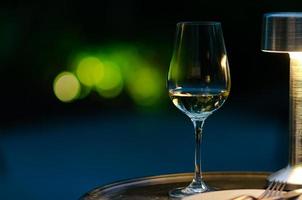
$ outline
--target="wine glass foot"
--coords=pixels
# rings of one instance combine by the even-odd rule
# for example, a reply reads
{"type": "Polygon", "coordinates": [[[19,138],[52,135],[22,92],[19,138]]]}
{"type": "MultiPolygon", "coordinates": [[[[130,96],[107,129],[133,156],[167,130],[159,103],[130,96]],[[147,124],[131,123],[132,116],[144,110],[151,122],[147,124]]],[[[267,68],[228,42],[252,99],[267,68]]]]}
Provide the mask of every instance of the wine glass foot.
{"type": "Polygon", "coordinates": [[[198,183],[197,184],[194,180],[189,186],[181,188],[177,188],[169,191],[169,196],[173,198],[181,198],[196,194],[212,191],[204,182],[198,183]]]}

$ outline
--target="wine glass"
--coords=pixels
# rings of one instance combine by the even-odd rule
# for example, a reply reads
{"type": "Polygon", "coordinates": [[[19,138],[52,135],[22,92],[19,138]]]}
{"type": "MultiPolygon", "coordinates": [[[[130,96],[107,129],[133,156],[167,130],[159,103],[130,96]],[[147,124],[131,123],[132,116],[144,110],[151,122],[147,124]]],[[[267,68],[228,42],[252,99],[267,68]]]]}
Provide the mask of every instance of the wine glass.
{"type": "Polygon", "coordinates": [[[209,191],[210,189],[202,179],[201,168],[201,154],[200,150],[202,131],[203,125],[208,116],[221,107],[229,95],[231,82],[228,61],[220,22],[182,22],[177,24],[175,45],[173,54],[170,65],[167,83],[170,97],[174,105],[192,120],[195,130],[195,172],[194,177],[190,185],[184,188],[177,188],[169,192],[170,197],[184,197],[190,195],[209,191]]]}

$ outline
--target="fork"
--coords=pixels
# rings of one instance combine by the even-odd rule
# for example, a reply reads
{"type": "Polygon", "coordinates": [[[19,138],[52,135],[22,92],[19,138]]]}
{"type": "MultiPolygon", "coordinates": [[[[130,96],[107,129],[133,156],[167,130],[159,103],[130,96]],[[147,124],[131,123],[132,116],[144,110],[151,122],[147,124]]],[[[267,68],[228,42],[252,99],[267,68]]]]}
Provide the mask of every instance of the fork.
{"type": "Polygon", "coordinates": [[[275,181],[271,182],[264,192],[256,199],[261,199],[273,197],[277,197],[281,195],[286,185],[286,183],[284,182],[275,181]]]}
{"type": "Polygon", "coordinates": [[[262,194],[258,197],[257,198],[250,195],[244,195],[237,197],[231,200],[246,200],[250,199],[257,200],[262,200],[280,196],[286,185],[286,183],[285,182],[273,181],[272,181],[262,194]]]}

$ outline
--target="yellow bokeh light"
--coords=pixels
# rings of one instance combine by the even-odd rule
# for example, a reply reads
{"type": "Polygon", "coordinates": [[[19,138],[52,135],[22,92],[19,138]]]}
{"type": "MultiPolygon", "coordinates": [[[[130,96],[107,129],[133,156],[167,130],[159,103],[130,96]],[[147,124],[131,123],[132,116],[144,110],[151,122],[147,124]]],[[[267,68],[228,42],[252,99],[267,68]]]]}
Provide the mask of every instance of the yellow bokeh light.
{"type": "Polygon", "coordinates": [[[76,74],[80,81],[80,82],[86,86],[91,87],[95,85],[102,80],[102,79],[104,75],[104,66],[100,60],[96,57],[90,56],[91,57],[86,57],[81,60],[80,61],[76,69],[76,74]]]}
{"type": "Polygon", "coordinates": [[[160,98],[162,91],[162,80],[160,76],[160,73],[153,68],[147,67],[142,67],[137,69],[137,70],[132,77],[132,79],[128,86],[129,87],[129,91],[131,96],[136,103],[143,106],[147,106],[155,104],[160,98]]]}
{"type": "Polygon", "coordinates": [[[80,90],[80,84],[77,78],[73,73],[69,72],[62,72],[55,78],[53,86],[54,92],[57,98],[62,101],[65,102],[69,102],[75,99],[76,99],[79,94],[80,90]]]}

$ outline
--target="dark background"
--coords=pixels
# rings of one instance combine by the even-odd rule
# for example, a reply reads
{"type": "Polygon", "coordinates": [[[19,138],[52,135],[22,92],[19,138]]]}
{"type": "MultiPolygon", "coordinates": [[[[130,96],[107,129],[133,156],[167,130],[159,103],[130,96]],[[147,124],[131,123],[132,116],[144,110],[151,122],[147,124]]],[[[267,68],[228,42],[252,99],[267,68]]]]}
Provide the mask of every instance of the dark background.
{"type": "Polygon", "coordinates": [[[164,82],[167,72],[173,47],[175,24],[180,21],[198,21],[213,20],[222,22],[223,31],[230,64],[232,83],[231,95],[223,107],[206,121],[203,148],[203,170],[208,171],[273,171],[285,166],[287,162],[288,86],[289,63],[287,54],[269,54],[260,51],[262,14],[267,12],[292,11],[302,11],[302,1],[219,1],[215,0],[191,1],[107,1],[84,1],[18,2],[0,3],[0,83],[1,91],[0,106],[1,114],[0,129],[1,133],[0,148],[0,199],[76,199],[83,193],[96,186],[118,180],[132,177],[192,171],[193,167],[193,130],[189,120],[173,106],[167,96],[164,82]],[[118,97],[109,99],[103,98],[93,91],[84,98],[67,103],[58,100],[53,91],[53,81],[60,72],[74,70],[70,64],[80,53],[92,53],[112,46],[117,49],[116,44],[126,44],[132,47],[137,47],[147,60],[156,64],[152,66],[161,73],[160,96],[154,104],[142,106],[133,100],[125,88],[118,97]]]}

